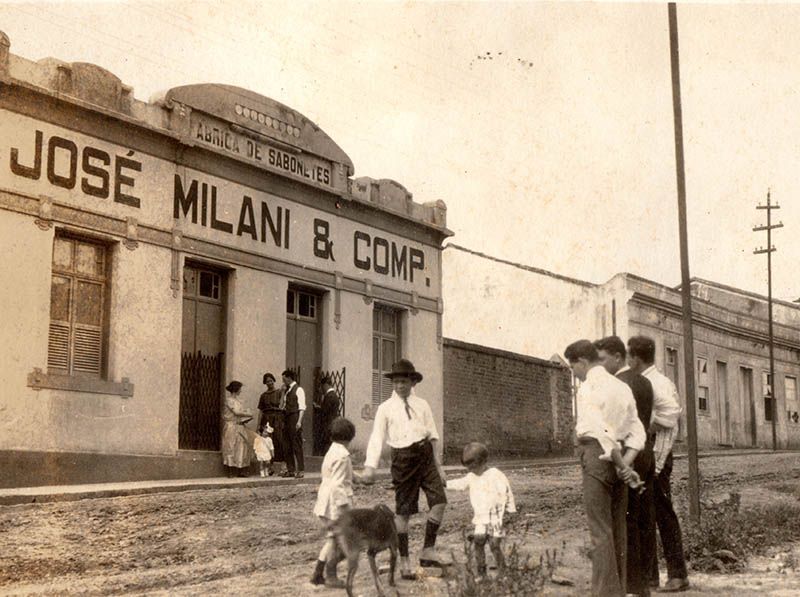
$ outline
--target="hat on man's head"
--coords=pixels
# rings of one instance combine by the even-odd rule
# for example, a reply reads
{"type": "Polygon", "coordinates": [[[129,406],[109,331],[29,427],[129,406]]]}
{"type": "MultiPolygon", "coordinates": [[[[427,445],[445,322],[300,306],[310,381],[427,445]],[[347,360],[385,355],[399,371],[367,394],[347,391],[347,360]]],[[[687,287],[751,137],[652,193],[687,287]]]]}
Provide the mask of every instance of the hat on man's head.
{"type": "Polygon", "coordinates": [[[401,359],[392,365],[392,371],[383,375],[386,377],[392,379],[396,377],[409,377],[413,382],[418,383],[422,381],[423,377],[421,373],[417,372],[412,362],[407,359],[401,359]]]}

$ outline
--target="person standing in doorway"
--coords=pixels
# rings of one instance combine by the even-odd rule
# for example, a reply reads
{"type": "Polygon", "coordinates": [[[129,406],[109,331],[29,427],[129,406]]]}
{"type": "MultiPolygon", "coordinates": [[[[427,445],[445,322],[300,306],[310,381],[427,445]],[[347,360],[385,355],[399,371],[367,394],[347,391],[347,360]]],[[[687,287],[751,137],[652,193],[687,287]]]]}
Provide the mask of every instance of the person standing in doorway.
{"type": "Polygon", "coordinates": [[[303,478],[304,474],[304,462],[302,428],[303,416],[306,409],[306,399],[304,390],[298,385],[295,372],[288,369],[282,373],[282,380],[285,388],[282,399],[282,405],[284,412],[284,422],[285,440],[284,445],[287,470],[280,476],[303,478]]]}
{"type": "MultiPolygon", "coordinates": [[[[643,483],[644,491],[628,488],[627,527],[627,593],[641,597],[650,597],[650,576],[653,559],[657,557],[656,550],[656,526],[653,496],[654,466],[652,443],[648,436],[644,448],[637,456],[633,463],[633,467],[643,483]]],[[[601,363],[608,372],[626,383],[630,388],[633,394],[639,418],[645,429],[649,428],[652,413],[653,397],[652,385],[646,378],[633,372],[626,364],[627,351],[624,342],[617,336],[610,336],[595,342],[601,363]]]]}
{"type": "Polygon", "coordinates": [[[331,431],[330,426],[333,420],[339,415],[341,402],[339,397],[333,386],[330,376],[326,375],[321,378],[321,394],[319,402],[314,402],[315,417],[320,417],[316,425],[319,434],[317,450],[321,453],[326,453],[331,444],[331,431]]]}
{"type": "Polygon", "coordinates": [[[568,345],[564,354],[575,377],[581,381],[576,397],[576,432],[582,470],[583,499],[592,543],[592,597],[623,597],[626,593],[626,565],[627,529],[626,522],[627,490],[626,483],[637,477],[631,466],[637,454],[644,448],[646,436],[644,427],[639,419],[631,390],[626,384],[608,373],[600,364],[598,352],[590,340],[580,340],[568,345]]]}
{"type": "MultiPolygon", "coordinates": [[[[658,592],[679,592],[688,590],[689,586],[688,576],[682,544],[681,529],[671,501],[671,487],[670,480],[673,464],[672,448],[678,433],[678,421],[681,411],[677,390],[672,381],[656,369],[654,364],[655,356],[655,343],[653,339],[645,336],[633,336],[628,341],[628,362],[633,371],[642,375],[650,381],[653,389],[653,410],[649,432],[653,444],[655,464],[654,498],[656,521],[667,566],[668,581],[658,592]]],[[[658,559],[653,557],[650,578],[651,587],[659,586],[658,559]]]]}
{"type": "Polygon", "coordinates": [[[258,406],[261,416],[257,433],[261,434],[264,428],[269,424],[273,429],[272,435],[274,447],[274,456],[269,468],[269,476],[275,474],[275,466],[277,462],[285,462],[284,437],[284,412],[281,408],[282,392],[280,388],[276,387],[276,379],[272,373],[266,372],[263,377],[263,382],[267,387],[266,391],[261,394],[258,406]]]}
{"type": "Polygon", "coordinates": [[[412,362],[405,358],[393,364],[391,372],[384,375],[392,380],[394,390],[390,398],[381,404],[376,411],[372,432],[368,444],[362,481],[367,484],[373,483],[384,443],[392,447],[391,472],[396,501],[395,520],[398,533],[401,578],[411,580],[417,578],[410,568],[408,530],[409,518],[418,512],[419,493],[421,488],[426,496],[429,508],[424,544],[419,561],[421,567],[440,566],[440,559],[434,551],[438,530],[442,521],[447,500],[444,487],[444,473],[436,447],[439,437],[429,404],[414,393],[414,388],[423,378],[422,374],[417,372],[412,362]]]}

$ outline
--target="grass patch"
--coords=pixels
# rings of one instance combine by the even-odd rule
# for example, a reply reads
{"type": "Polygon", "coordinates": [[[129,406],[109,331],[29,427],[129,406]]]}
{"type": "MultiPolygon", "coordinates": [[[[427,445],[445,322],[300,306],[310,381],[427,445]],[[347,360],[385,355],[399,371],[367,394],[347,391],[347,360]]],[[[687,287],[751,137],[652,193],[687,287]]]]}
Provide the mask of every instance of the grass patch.
{"type": "Polygon", "coordinates": [[[800,505],[780,503],[754,506],[742,510],[740,493],[733,492],[726,499],[714,502],[702,502],[701,507],[701,522],[699,526],[684,525],[685,545],[686,556],[693,569],[704,571],[735,572],[743,569],[749,556],[762,554],[767,548],[795,541],[800,534],[800,505]]]}
{"type": "Polygon", "coordinates": [[[523,555],[518,542],[505,549],[506,571],[495,576],[479,580],[473,567],[473,544],[465,531],[463,535],[463,547],[467,564],[459,567],[454,579],[447,583],[449,597],[518,597],[539,595],[546,584],[550,582],[561,560],[561,556],[557,549],[547,551],[536,560],[530,555],[523,555]]]}
{"type": "Polygon", "coordinates": [[[800,500],[800,484],[794,483],[774,483],[769,485],[769,488],[774,491],[792,496],[799,500],[800,500]]]}

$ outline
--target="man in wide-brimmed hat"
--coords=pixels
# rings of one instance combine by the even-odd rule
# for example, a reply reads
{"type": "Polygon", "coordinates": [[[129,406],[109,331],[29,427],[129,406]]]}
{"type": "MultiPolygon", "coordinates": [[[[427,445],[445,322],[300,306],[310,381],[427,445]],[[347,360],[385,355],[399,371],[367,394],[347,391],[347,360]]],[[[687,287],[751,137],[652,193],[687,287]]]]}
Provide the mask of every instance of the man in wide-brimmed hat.
{"type": "Polygon", "coordinates": [[[430,509],[426,526],[424,548],[420,555],[420,565],[424,567],[441,565],[434,548],[438,531],[447,501],[444,488],[444,474],[436,448],[439,437],[430,407],[426,401],[414,394],[413,387],[424,379],[409,360],[402,359],[392,365],[392,371],[384,375],[392,380],[394,390],[391,397],[379,406],[376,413],[372,432],[367,449],[363,479],[365,483],[372,483],[385,441],[392,449],[391,473],[396,497],[396,525],[398,530],[401,578],[414,580],[415,576],[410,567],[408,545],[408,522],[411,515],[418,513],[419,491],[424,491],[430,509]]]}

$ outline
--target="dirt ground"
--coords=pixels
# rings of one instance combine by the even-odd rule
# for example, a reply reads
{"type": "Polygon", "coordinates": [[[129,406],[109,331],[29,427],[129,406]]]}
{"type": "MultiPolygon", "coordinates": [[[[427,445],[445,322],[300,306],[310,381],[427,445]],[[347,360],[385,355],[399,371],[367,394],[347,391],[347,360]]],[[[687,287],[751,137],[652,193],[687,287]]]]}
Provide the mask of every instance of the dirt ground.
{"type": "MultiPolygon", "coordinates": [[[[311,596],[345,593],[312,586],[307,582],[321,543],[321,532],[311,513],[316,489],[313,485],[208,490],[0,508],[0,595],[96,595],[119,594],[186,595],[226,594],[311,596]]],[[[586,555],[588,540],[581,504],[580,477],[578,466],[508,472],[520,513],[507,538],[537,560],[546,549],[558,549],[562,560],[556,575],[572,582],[573,586],[547,585],[547,595],[584,595],[587,591],[591,566],[586,555]]],[[[735,490],[741,492],[743,505],[779,499],[797,500],[796,495],[771,491],[769,483],[800,484],[800,454],[702,458],[700,465],[705,498],[735,490]]],[[[693,590],[685,595],[800,595],[800,572],[791,568],[800,558],[800,537],[797,544],[779,547],[762,557],[752,558],[745,573],[729,575],[690,574],[693,590]]],[[[467,495],[451,492],[446,521],[441,530],[439,545],[462,560],[461,530],[468,527],[471,516],[467,495]]],[[[398,581],[399,595],[447,595],[446,582],[433,573],[416,581],[398,581]]],[[[356,489],[356,506],[369,506],[382,502],[393,505],[390,485],[384,481],[373,487],[356,489]]],[[[672,481],[679,510],[685,503],[687,461],[677,461],[672,481]]],[[[372,596],[375,592],[364,557],[356,581],[357,594],[372,596]]],[[[419,553],[425,518],[414,517],[411,533],[412,553],[419,553]]]]}

